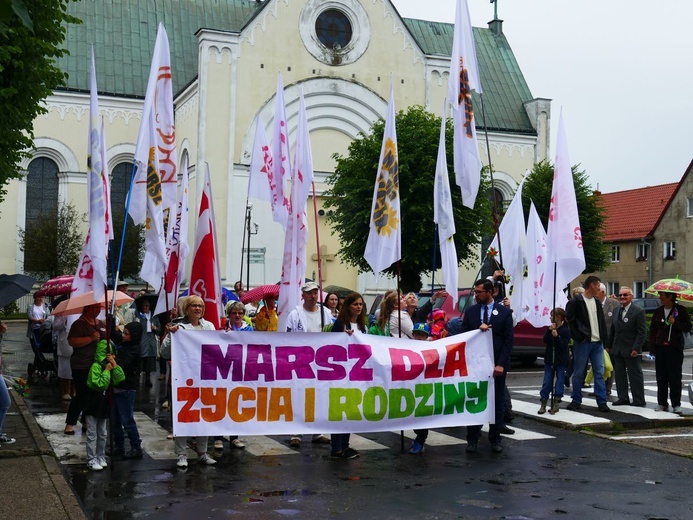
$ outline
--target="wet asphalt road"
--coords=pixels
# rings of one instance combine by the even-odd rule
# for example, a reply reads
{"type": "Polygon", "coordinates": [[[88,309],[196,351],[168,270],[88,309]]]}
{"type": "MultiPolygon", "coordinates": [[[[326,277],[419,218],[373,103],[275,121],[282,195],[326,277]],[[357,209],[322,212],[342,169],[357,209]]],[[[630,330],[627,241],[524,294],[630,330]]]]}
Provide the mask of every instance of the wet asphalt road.
{"type": "MultiPolygon", "coordinates": [[[[218,463],[212,468],[191,463],[187,471],[176,470],[174,456],[166,460],[117,461],[115,467],[101,472],[88,472],[83,464],[65,464],[61,467],[89,516],[96,519],[164,518],[168,519],[275,518],[493,518],[680,519],[693,519],[692,477],[693,463],[687,459],[548,425],[520,416],[511,426],[546,434],[550,438],[522,441],[510,438],[504,440],[505,453],[492,455],[489,444],[481,440],[478,455],[466,455],[463,444],[430,447],[420,456],[401,454],[399,436],[388,432],[361,435],[387,448],[363,452],[361,457],[351,461],[329,459],[329,446],[304,443],[298,456],[274,455],[255,456],[245,451],[228,449],[215,453],[218,463]]],[[[22,337],[24,326],[12,325],[4,346],[5,373],[22,375],[33,355],[22,337]]],[[[66,409],[56,384],[41,380],[32,382],[32,397],[27,401],[34,414],[62,414],[66,409]]],[[[142,388],[136,407],[170,432],[169,412],[161,408],[163,385],[155,381],[153,389],[142,388]]],[[[515,383],[510,375],[509,384],[541,383],[540,365],[519,374],[515,383]]],[[[463,428],[438,430],[453,437],[464,438],[463,428]]],[[[284,443],[283,436],[272,439],[284,443]]]]}

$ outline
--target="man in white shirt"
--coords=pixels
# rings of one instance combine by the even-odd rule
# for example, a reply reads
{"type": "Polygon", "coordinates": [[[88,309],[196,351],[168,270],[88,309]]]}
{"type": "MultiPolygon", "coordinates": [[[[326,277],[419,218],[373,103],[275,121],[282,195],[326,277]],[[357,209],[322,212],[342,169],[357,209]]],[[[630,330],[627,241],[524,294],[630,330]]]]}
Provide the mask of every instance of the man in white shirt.
{"type": "MultiPolygon", "coordinates": [[[[319,287],[317,283],[311,281],[306,283],[301,287],[303,303],[291,311],[287,319],[286,332],[322,332],[324,326],[332,322],[332,316],[330,310],[318,304],[319,296],[319,287]]],[[[320,434],[314,434],[312,438],[312,443],[325,444],[330,444],[330,439],[326,435],[320,434]]],[[[300,447],[302,439],[302,435],[292,435],[289,444],[293,447],[300,447]]]]}

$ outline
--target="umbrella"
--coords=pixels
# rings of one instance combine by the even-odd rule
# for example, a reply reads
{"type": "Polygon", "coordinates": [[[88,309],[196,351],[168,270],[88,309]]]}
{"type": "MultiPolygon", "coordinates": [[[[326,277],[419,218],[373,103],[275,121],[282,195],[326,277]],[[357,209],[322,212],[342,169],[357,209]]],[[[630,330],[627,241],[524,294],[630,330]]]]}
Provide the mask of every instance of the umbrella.
{"type": "Polygon", "coordinates": [[[62,275],[51,279],[42,284],[37,294],[41,296],[60,296],[70,294],[74,277],[73,275],[62,275]]]}
{"type": "Polygon", "coordinates": [[[668,292],[676,294],[679,299],[691,302],[693,302],[693,284],[684,280],[677,278],[664,279],[657,281],[645,290],[646,293],[657,295],[660,292],[668,292]]]}
{"type": "Polygon", "coordinates": [[[3,274],[0,277],[0,308],[4,307],[30,292],[35,281],[32,277],[20,274],[15,274],[11,275],[3,274]]]}
{"type": "MultiPolygon", "coordinates": [[[[105,308],[105,302],[103,298],[97,302],[94,298],[93,290],[83,294],[74,296],[71,298],[60,303],[53,311],[53,315],[57,316],[77,314],[81,314],[84,307],[97,304],[105,308]]],[[[115,291],[115,299],[116,307],[133,301],[133,298],[124,293],[119,291],[115,291]]],[[[114,297],[114,291],[110,290],[107,293],[108,304],[111,304],[114,297]]]]}
{"type": "Polygon", "coordinates": [[[242,300],[243,303],[248,303],[254,301],[262,300],[269,296],[276,298],[278,298],[280,289],[280,285],[276,284],[269,284],[256,287],[248,291],[243,295],[242,300]]]}
{"type": "MultiPolygon", "coordinates": [[[[230,301],[239,301],[238,297],[233,290],[226,287],[222,287],[221,295],[222,299],[222,305],[230,301]]],[[[188,296],[190,290],[186,289],[180,293],[179,296],[180,297],[188,296]]]]}

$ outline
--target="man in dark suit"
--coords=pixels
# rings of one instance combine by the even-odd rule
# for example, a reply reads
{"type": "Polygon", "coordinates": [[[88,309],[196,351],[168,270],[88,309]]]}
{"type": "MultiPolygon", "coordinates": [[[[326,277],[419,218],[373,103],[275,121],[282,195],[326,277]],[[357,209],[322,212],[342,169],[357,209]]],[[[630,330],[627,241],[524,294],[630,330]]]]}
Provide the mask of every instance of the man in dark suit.
{"type": "Polygon", "coordinates": [[[618,399],[613,406],[630,405],[628,382],[633,396],[632,406],[646,407],[643,374],[641,363],[641,355],[647,332],[645,312],[643,308],[632,304],[633,296],[632,290],[627,287],[621,287],[619,291],[619,299],[621,307],[613,320],[609,337],[610,352],[614,361],[615,380],[617,385],[618,399]]]}
{"type": "MultiPolygon", "coordinates": [[[[604,314],[607,333],[611,330],[612,323],[618,313],[620,306],[618,300],[607,296],[606,287],[603,283],[600,283],[597,299],[599,300],[602,305],[602,309],[604,314]]],[[[611,396],[614,379],[614,374],[613,371],[606,381],[606,394],[611,396]]],[[[607,350],[613,366],[614,361],[612,354],[607,350]]]]}
{"type": "Polygon", "coordinates": [[[607,405],[606,388],[603,376],[604,372],[604,343],[608,341],[608,337],[602,305],[596,297],[599,290],[600,279],[593,275],[587,277],[583,283],[584,291],[568,302],[566,309],[567,319],[573,340],[574,370],[572,378],[573,387],[571,396],[572,401],[566,409],[574,411],[581,409],[582,395],[581,391],[586,375],[585,369],[588,358],[592,365],[594,376],[594,390],[599,410],[603,412],[611,412],[607,405]]]}
{"type": "MultiPolygon", "coordinates": [[[[484,332],[492,332],[495,368],[493,373],[494,377],[495,403],[495,423],[490,425],[489,438],[494,453],[502,453],[503,449],[501,445],[501,431],[505,425],[504,418],[505,403],[503,398],[507,371],[509,370],[514,338],[512,312],[506,307],[495,302],[493,298],[493,282],[484,278],[474,283],[474,292],[477,303],[466,310],[463,317],[450,320],[447,331],[452,335],[478,329],[484,332]]],[[[477,445],[480,437],[481,425],[467,426],[467,453],[476,453],[478,449],[477,445]]]]}

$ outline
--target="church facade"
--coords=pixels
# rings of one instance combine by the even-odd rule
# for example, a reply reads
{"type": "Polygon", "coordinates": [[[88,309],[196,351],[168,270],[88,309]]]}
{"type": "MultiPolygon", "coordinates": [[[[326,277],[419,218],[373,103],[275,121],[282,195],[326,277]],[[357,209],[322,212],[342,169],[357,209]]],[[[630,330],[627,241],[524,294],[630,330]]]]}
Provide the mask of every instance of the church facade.
{"type": "MultiPolygon", "coordinates": [[[[272,221],[269,203],[247,200],[248,173],[256,120],[259,115],[271,140],[278,72],[282,74],[290,145],[294,145],[300,91],[304,93],[314,162],[324,285],[338,285],[369,293],[383,289],[386,279],[377,286],[372,276],[340,263],[338,238],[329,231],[321,205],[326,180],[335,168],[333,153],[345,154],[350,142],[369,130],[374,121],[385,115],[392,77],[396,110],[419,104],[438,114],[446,96],[453,25],[402,18],[389,0],[244,0],[140,2],[136,0],[70,3],[70,12],[84,23],[68,27],[66,45],[71,55],[60,60],[60,67],[69,74],[68,85],[46,100],[48,113],[35,120],[35,147],[32,157],[20,165],[26,176],[9,184],[0,222],[4,236],[13,236],[53,200],[71,201],[81,213],[87,210],[86,189],[90,43],[94,44],[101,111],[105,124],[108,170],[111,176],[113,206],[123,205],[134,158],[141,112],[158,22],[165,24],[170,43],[174,90],[178,162],[188,156],[191,194],[190,245],[193,238],[205,162],[211,171],[222,281],[227,286],[248,275],[244,249],[250,246],[250,286],[276,282],[280,277],[284,236],[282,227],[272,221]],[[247,238],[249,212],[251,235],[247,238]]],[[[497,191],[508,204],[524,172],[548,156],[550,100],[533,97],[502,29],[502,22],[494,19],[487,28],[474,28],[486,113],[486,123],[497,191]]],[[[24,272],[24,256],[18,245],[0,250],[0,272],[24,272]]],[[[306,277],[317,275],[317,259],[312,216],[306,277]]],[[[485,165],[488,157],[478,101],[474,96],[480,152],[485,165]]],[[[460,284],[470,283],[475,273],[462,274],[460,284]]]]}

